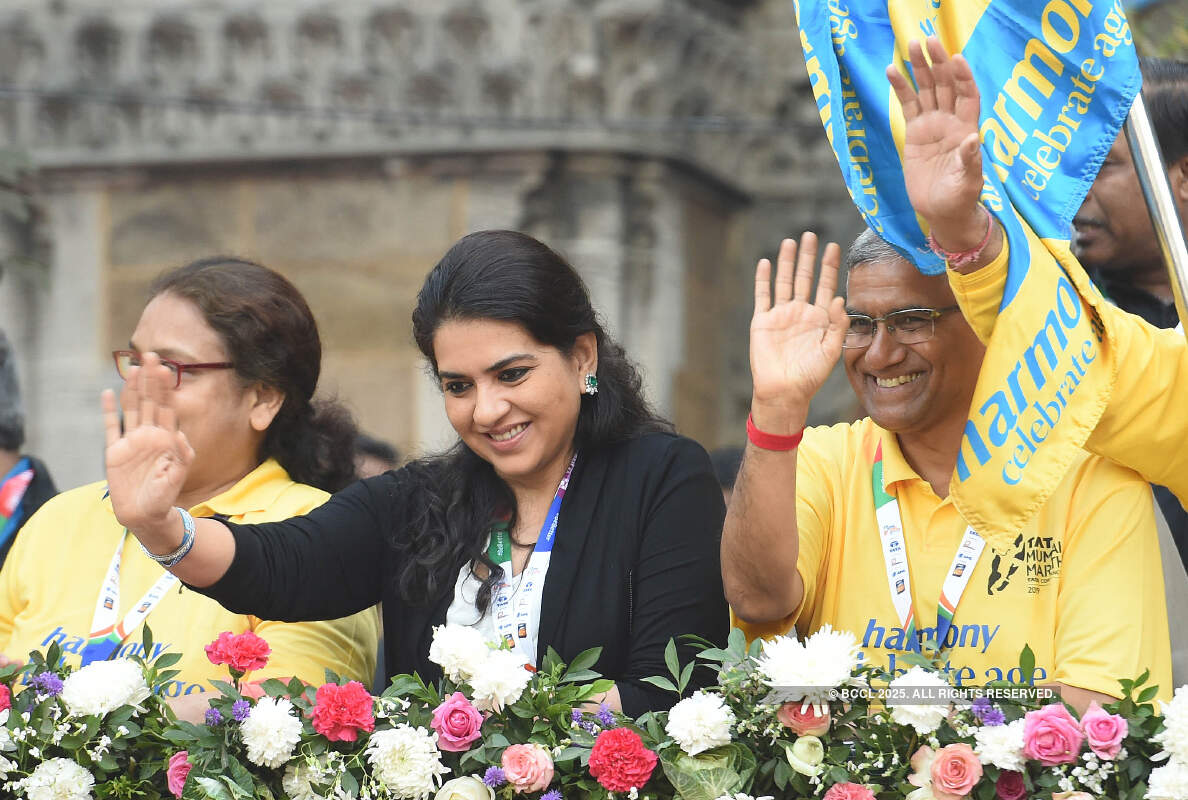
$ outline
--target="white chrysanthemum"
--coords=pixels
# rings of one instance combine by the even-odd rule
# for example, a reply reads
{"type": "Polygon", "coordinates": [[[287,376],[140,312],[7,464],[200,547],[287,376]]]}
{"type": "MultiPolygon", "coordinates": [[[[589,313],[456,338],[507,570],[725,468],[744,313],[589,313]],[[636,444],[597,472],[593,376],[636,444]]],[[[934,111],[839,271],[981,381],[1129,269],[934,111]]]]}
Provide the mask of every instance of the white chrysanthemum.
{"type": "Polygon", "coordinates": [[[30,800],[92,800],[91,789],[95,783],[93,775],[86,769],[73,760],[66,758],[54,758],[40,763],[30,775],[18,782],[20,788],[30,800]]]}
{"type": "Polygon", "coordinates": [[[511,651],[503,650],[488,650],[488,656],[475,675],[468,680],[473,692],[473,703],[478,710],[499,712],[507,705],[518,701],[531,679],[531,674],[526,668],[522,657],[511,651]]]}
{"type": "Polygon", "coordinates": [[[442,764],[433,734],[421,728],[401,724],[398,728],[372,732],[366,751],[374,776],[394,797],[418,800],[434,792],[440,783],[440,776],[450,770],[442,764]]]}
{"type": "Polygon", "coordinates": [[[1147,800],[1188,800],[1188,765],[1174,757],[1168,764],[1153,769],[1149,777],[1146,795],[1147,800]]]}
{"type": "Polygon", "coordinates": [[[248,716],[240,725],[241,736],[247,748],[247,757],[252,763],[271,768],[278,768],[292,758],[302,730],[302,722],[293,712],[293,705],[288,699],[264,697],[259,700],[251,710],[248,716]]]}
{"type": "Polygon", "coordinates": [[[1163,715],[1164,729],[1151,738],[1160,744],[1165,752],[1185,763],[1188,763],[1188,686],[1182,686],[1176,689],[1171,702],[1161,702],[1163,715]]]}
{"type": "Polygon", "coordinates": [[[1002,770],[1024,772],[1025,758],[1023,753],[1024,741],[1024,719],[1021,718],[1010,723],[996,726],[982,726],[976,730],[974,749],[982,764],[994,766],[1002,770]]]}
{"type": "Polygon", "coordinates": [[[779,698],[785,702],[808,699],[815,702],[823,701],[828,691],[848,682],[858,661],[858,643],[852,632],[835,630],[827,623],[801,643],[793,637],[780,637],[764,642],[762,655],[758,660],[758,667],[765,683],[770,686],[784,690],[779,698]]]}
{"type": "Polygon", "coordinates": [[[452,624],[435,627],[433,637],[428,656],[430,661],[441,666],[444,674],[451,680],[457,682],[468,682],[479,673],[492,650],[476,629],[459,625],[452,624]]]}
{"type": "Polygon", "coordinates": [[[108,661],[95,661],[66,677],[63,683],[61,698],[72,715],[103,715],[125,705],[139,708],[141,703],[150,696],[151,691],[146,682],[142,668],[135,662],[128,659],[117,659],[108,661]]]}
{"type": "MultiPolygon", "coordinates": [[[[948,715],[950,708],[948,703],[933,702],[914,704],[897,704],[890,706],[891,717],[898,724],[912,726],[921,736],[934,732],[948,715]]],[[[937,673],[914,665],[910,670],[892,680],[889,685],[892,690],[891,695],[900,697],[913,695],[912,688],[925,690],[917,694],[923,695],[940,695],[939,691],[931,692],[927,690],[949,690],[950,684],[937,673]]]]}
{"type": "Polygon", "coordinates": [[[696,755],[704,751],[727,744],[731,741],[731,730],[736,720],[734,713],[723,702],[721,696],[700,691],[678,703],[670,710],[665,730],[681,747],[688,755],[696,755]]]}

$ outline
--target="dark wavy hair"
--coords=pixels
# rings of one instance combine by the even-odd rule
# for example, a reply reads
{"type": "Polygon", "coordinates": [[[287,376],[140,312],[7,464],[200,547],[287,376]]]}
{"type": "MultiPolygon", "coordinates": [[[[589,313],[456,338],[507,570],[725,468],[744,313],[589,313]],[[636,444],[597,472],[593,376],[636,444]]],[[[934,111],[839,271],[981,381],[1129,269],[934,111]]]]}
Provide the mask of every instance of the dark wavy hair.
{"type": "Polygon", "coordinates": [[[259,264],[238,258],[220,256],[198,260],[160,275],[150,287],[150,298],[166,293],[192,302],[219,337],[239,379],[245,386],[258,383],[278,389],[284,396],[283,404],[264,436],[258,455],[260,462],[274,457],[294,480],[334,493],[354,480],[354,442],[357,430],[351,414],[337,402],[312,400],[320,374],[322,348],[316,322],[303,296],[285,277],[259,264]]]}
{"type": "MultiPolygon", "coordinates": [[[[585,452],[651,432],[672,430],[671,425],[656,415],[643,396],[639,374],[621,347],[607,335],[592,306],[585,285],[573,267],[546,245],[521,232],[495,230],[472,233],[454,244],[425,279],[412,317],[415,342],[435,372],[434,335],[442,323],[455,320],[492,320],[519,324],[537,341],[570,356],[579,336],[593,332],[597,343],[598,394],[583,397],[575,432],[575,448],[585,452]]],[[[492,522],[500,511],[510,509],[515,527],[515,496],[489,464],[460,441],[444,454],[409,465],[429,490],[405,536],[395,537],[400,554],[397,580],[400,593],[410,603],[436,596],[443,584],[454,581],[460,563],[485,564],[489,571],[477,598],[480,611],[485,610],[501,571],[488,557],[484,545],[492,522]]]]}

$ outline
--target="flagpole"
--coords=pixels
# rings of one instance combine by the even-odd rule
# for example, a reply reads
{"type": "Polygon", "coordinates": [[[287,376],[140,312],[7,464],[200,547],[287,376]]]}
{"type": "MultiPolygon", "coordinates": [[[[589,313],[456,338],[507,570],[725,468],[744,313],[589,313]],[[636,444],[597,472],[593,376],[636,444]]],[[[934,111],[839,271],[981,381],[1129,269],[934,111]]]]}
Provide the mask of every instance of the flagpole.
{"type": "Polygon", "coordinates": [[[1141,187],[1153,224],[1159,246],[1166,264],[1179,317],[1188,336],[1188,247],[1177,206],[1173,198],[1159,147],[1140,91],[1136,96],[1125,124],[1125,132],[1141,187]]]}

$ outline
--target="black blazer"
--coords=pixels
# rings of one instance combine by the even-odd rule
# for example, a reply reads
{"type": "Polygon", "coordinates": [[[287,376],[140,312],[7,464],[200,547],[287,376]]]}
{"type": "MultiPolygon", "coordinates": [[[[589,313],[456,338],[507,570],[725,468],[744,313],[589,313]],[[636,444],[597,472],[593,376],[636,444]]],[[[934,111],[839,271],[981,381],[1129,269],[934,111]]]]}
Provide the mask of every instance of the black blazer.
{"type": "MultiPolygon", "coordinates": [[[[730,624],[720,574],[719,543],[724,514],[722,495],[705,451],[692,440],[670,434],[652,434],[580,454],[562,505],[555,545],[542,592],[539,657],[550,645],[567,661],[591,646],[604,648],[594,669],[617,682],[626,714],[672,706],[676,697],[641,681],[647,676],[667,674],[663,653],[669,639],[689,632],[724,646],[730,624]]],[[[218,583],[199,591],[214,598],[230,610],[283,621],[326,619],[349,615],[382,600],[387,674],[417,671],[426,680],[438,679],[441,670],[427,659],[433,626],[444,624],[461,562],[454,566],[435,596],[406,601],[395,584],[395,552],[389,538],[404,536],[423,502],[426,471],[405,468],[353,484],[307,515],[277,523],[230,526],[237,544],[232,566],[218,583]]],[[[689,660],[690,648],[683,647],[681,660],[689,660]]],[[[698,684],[713,677],[705,670],[698,684]]]]}

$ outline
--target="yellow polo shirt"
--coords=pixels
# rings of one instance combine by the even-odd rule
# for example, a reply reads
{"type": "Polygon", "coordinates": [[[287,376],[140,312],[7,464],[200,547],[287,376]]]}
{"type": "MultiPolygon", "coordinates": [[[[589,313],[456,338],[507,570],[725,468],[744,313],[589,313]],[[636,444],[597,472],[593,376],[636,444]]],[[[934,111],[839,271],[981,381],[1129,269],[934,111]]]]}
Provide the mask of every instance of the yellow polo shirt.
{"type": "MultiPolygon", "coordinates": [[[[1020,680],[1019,657],[1024,645],[1030,645],[1037,665],[1036,682],[1054,681],[1119,696],[1118,678],[1133,678],[1149,668],[1163,698],[1172,696],[1170,650],[1161,564],[1150,489],[1135,473],[1087,453],[1076,462],[1051,499],[1016,540],[1012,550],[998,555],[987,546],[975,567],[946,639],[951,646],[945,668],[957,685],[981,685],[996,679],[1020,680]]],[[[934,628],[940,589],[967,526],[950,499],[940,499],[906,462],[895,437],[866,418],[855,423],[808,429],[800,446],[797,476],[799,570],[806,589],[801,608],[786,620],[770,625],[740,625],[750,638],[788,632],[794,626],[804,636],[826,624],[855,633],[865,659],[896,673],[906,670],[904,632],[891,599],[875,513],[871,472],[878,443],[884,452],[884,489],[897,497],[902,516],[917,630],[934,628]]]]}
{"type": "MultiPolygon", "coordinates": [[[[43,651],[56,640],[67,662],[77,668],[90,630],[97,596],[118,543],[124,538],[118,619],[122,619],[164,572],[117,523],[103,481],[65,492],[46,503],[25,525],[0,573],[0,654],[24,660],[31,650],[43,651]]],[[[172,651],[183,655],[174,668],[181,672],[162,692],[169,698],[204,690],[211,679],[230,680],[226,667],[210,664],[203,648],[225,630],[236,634],[250,630],[267,640],[272,650],[267,667],[245,676],[247,681],[296,676],[315,684],[323,683],[325,667],[370,686],[374,675],[378,634],[378,614],[375,607],[336,621],[300,623],[269,622],[227,611],[214,601],[190,590],[178,582],[145,620],[154,634],[153,656],[172,651]]],[[[304,513],[322,504],[329,495],[311,486],[295,483],[277,462],[269,459],[225,492],[189,510],[195,517],[222,514],[234,522],[253,523],[279,520],[304,513]]],[[[141,655],[142,626],[135,628],[117,653],[141,655]]]]}
{"type": "MultiPolygon", "coordinates": [[[[1188,343],[1182,331],[1155,328],[1141,318],[1107,303],[1101,313],[1110,317],[1113,327],[1117,374],[1111,398],[1098,425],[1085,444],[1086,449],[1135,469],[1151,482],[1167,486],[1188,508],[1188,343]]],[[[981,340],[986,341],[993,330],[1007,276],[1008,249],[1004,239],[1003,252],[987,266],[967,275],[948,270],[949,282],[967,320],[981,340]]]]}

